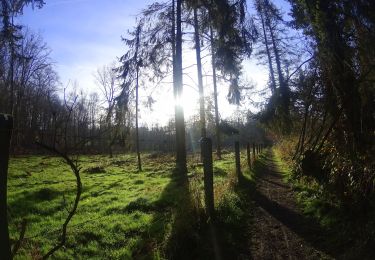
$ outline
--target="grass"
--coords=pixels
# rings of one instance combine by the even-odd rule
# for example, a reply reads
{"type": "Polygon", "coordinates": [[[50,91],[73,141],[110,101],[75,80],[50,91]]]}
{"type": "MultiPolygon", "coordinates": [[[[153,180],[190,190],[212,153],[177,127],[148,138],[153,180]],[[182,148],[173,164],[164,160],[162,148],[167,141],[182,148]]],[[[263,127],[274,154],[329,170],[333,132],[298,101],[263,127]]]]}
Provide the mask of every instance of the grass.
{"type": "Polygon", "coordinates": [[[284,177],[284,181],[292,183],[293,188],[297,195],[297,200],[301,207],[304,213],[313,217],[319,219],[323,226],[327,227],[335,224],[335,217],[332,216],[333,212],[335,212],[335,206],[325,201],[322,195],[322,191],[320,186],[315,182],[306,180],[306,177],[295,178],[293,175],[292,166],[288,165],[282,158],[280,150],[274,148],[275,157],[275,161],[284,177]]]}
{"type": "Polygon", "coordinates": [[[337,205],[332,204],[325,200],[322,188],[319,184],[314,181],[307,179],[308,177],[301,176],[300,178],[293,177],[292,167],[283,161],[280,150],[274,148],[275,157],[278,167],[282,173],[285,180],[283,181],[292,183],[294,189],[297,195],[297,200],[302,208],[304,213],[313,217],[319,220],[323,226],[329,227],[336,225],[337,213],[337,205]]]}
{"type": "MultiPolygon", "coordinates": [[[[204,205],[202,167],[196,157],[189,160],[190,186],[185,191],[178,179],[173,176],[174,159],[168,155],[157,156],[145,154],[143,158],[143,172],[138,173],[136,167],[136,157],[132,155],[119,155],[112,158],[105,156],[79,156],[79,162],[83,187],[83,191],[77,212],[68,227],[68,239],[66,245],[54,254],[54,259],[163,259],[172,257],[185,245],[180,232],[188,231],[198,244],[204,237],[208,236],[203,211],[204,205]]],[[[54,245],[59,237],[59,230],[66,216],[75,194],[75,177],[61,159],[49,156],[28,156],[12,158],[9,167],[8,192],[8,204],[10,232],[12,242],[18,238],[19,226],[24,218],[28,221],[24,242],[15,259],[33,259],[41,257],[54,245]]],[[[235,181],[234,168],[234,158],[232,154],[226,154],[223,160],[214,162],[214,179],[216,207],[220,215],[221,209],[231,205],[237,207],[238,202],[231,191],[235,181]]],[[[208,248],[206,255],[212,254],[208,241],[199,246],[208,248]]],[[[201,254],[196,250],[190,254],[201,254]]]]}

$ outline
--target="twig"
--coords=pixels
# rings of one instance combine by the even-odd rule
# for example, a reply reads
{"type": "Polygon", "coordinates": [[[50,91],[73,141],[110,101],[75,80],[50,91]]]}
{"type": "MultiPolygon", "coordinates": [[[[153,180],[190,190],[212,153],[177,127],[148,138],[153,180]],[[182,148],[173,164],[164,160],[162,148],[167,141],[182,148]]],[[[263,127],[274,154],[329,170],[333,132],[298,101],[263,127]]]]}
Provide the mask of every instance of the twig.
{"type": "Polygon", "coordinates": [[[14,257],[21,246],[21,244],[24,238],[26,230],[27,222],[27,220],[25,219],[23,219],[21,225],[21,229],[19,239],[18,239],[13,247],[11,254],[12,258],[14,257]]]}

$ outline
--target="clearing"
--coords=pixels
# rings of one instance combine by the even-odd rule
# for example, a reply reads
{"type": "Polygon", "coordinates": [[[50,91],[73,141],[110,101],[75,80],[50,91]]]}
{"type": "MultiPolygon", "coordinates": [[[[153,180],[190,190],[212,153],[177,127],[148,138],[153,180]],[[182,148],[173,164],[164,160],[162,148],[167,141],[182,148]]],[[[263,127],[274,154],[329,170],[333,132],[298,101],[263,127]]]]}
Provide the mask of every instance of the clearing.
{"type": "MultiPolygon", "coordinates": [[[[83,190],[77,212],[68,227],[67,244],[53,255],[53,259],[111,259],[168,258],[175,248],[182,248],[177,244],[189,236],[174,240],[176,225],[181,225],[175,218],[181,218],[181,205],[187,204],[183,187],[173,174],[174,164],[173,156],[166,154],[143,154],[143,172],[137,172],[135,154],[128,155],[118,155],[111,158],[101,155],[79,156],[78,161],[82,168],[81,175],[83,190]]],[[[59,230],[67,215],[67,210],[71,207],[75,192],[76,185],[73,173],[60,158],[49,156],[25,156],[10,159],[8,189],[8,206],[10,235],[13,242],[19,237],[20,222],[27,219],[27,230],[20,250],[15,259],[39,259],[56,243],[60,234],[59,230]]],[[[214,162],[214,182],[216,203],[218,203],[232,181],[234,174],[234,158],[232,154],[225,154],[223,160],[214,162]]],[[[204,201],[203,192],[202,167],[199,161],[199,156],[191,155],[189,159],[190,192],[195,208],[202,208],[204,201]]],[[[196,227],[187,226],[190,236],[199,237],[196,227]]]]}

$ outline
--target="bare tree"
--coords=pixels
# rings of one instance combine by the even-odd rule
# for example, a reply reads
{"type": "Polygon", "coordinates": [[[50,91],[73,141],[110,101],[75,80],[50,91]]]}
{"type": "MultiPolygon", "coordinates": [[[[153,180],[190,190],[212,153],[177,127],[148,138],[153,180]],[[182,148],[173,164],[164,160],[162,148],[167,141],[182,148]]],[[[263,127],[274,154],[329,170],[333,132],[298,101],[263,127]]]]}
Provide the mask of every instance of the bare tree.
{"type": "Polygon", "coordinates": [[[112,147],[113,145],[115,136],[112,130],[112,125],[114,113],[116,98],[120,90],[120,87],[118,83],[114,64],[110,64],[112,65],[104,66],[96,71],[95,78],[98,85],[104,97],[105,103],[106,101],[106,106],[105,111],[106,109],[105,121],[107,126],[108,142],[108,148],[110,157],[114,156],[113,155],[112,147]]]}
{"type": "Polygon", "coordinates": [[[83,142],[77,142],[77,138],[75,142],[68,146],[68,126],[71,125],[71,120],[75,121],[74,120],[74,111],[77,106],[77,95],[73,95],[71,100],[66,100],[64,97],[64,101],[66,110],[66,116],[63,120],[60,125],[64,134],[63,137],[63,142],[59,143],[60,145],[53,144],[49,144],[39,141],[35,141],[38,145],[62,158],[65,162],[71,169],[76,179],[76,194],[71,208],[67,209],[68,215],[62,225],[61,231],[61,235],[57,244],[50,249],[43,257],[43,259],[47,259],[63,246],[65,245],[67,237],[67,229],[68,225],[75,214],[79,203],[82,191],[82,184],[80,174],[80,170],[81,168],[78,163],[78,158],[73,159],[72,155],[69,154],[71,150],[76,150],[78,146],[83,146],[87,140],[83,142]]]}

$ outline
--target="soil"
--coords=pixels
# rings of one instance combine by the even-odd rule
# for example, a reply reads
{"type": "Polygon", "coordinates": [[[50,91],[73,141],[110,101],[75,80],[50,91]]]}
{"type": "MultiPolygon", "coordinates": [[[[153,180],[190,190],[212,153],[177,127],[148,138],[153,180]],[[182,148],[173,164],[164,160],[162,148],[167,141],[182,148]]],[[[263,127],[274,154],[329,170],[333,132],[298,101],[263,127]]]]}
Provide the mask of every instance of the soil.
{"type": "Polygon", "coordinates": [[[284,182],[281,173],[278,169],[272,152],[269,151],[264,154],[264,158],[257,163],[256,189],[253,193],[255,205],[253,213],[253,223],[250,230],[251,240],[250,249],[251,259],[334,259],[336,254],[329,247],[325,241],[326,232],[318,223],[304,215],[296,202],[295,194],[290,185],[284,182]]]}

